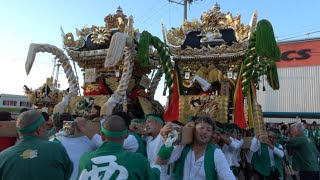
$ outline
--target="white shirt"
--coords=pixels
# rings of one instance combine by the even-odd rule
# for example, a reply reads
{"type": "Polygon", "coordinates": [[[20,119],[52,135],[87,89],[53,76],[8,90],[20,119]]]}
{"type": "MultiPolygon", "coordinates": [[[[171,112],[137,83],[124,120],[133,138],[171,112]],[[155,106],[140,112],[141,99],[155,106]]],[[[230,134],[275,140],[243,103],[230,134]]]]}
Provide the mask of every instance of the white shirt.
{"type": "MultiPolygon", "coordinates": [[[[86,136],[74,137],[68,137],[60,136],[55,138],[58,139],[65,148],[70,158],[73,163],[73,172],[70,178],[70,180],[74,180],[77,178],[79,165],[80,158],[84,153],[92,151],[96,149],[96,147],[94,143],[86,136]]],[[[50,141],[53,141],[54,137],[53,139],[50,139],[50,141]]]]}
{"type": "MultiPolygon", "coordinates": [[[[269,155],[270,159],[271,167],[275,165],[274,156],[275,155],[279,157],[279,158],[283,158],[284,156],[283,148],[282,145],[279,145],[279,148],[275,147],[274,147],[273,151],[272,149],[268,147],[269,155]]],[[[261,153],[261,148],[260,150],[261,144],[261,142],[255,137],[254,137],[251,142],[250,150],[253,152],[257,152],[258,150],[258,153],[261,153]]]]}
{"type": "MultiPolygon", "coordinates": [[[[135,136],[129,134],[127,138],[124,141],[123,145],[123,149],[129,152],[136,152],[138,150],[139,146],[138,141],[135,137],[135,136]]],[[[103,142],[100,135],[96,134],[95,134],[91,140],[93,141],[96,146],[96,147],[100,147],[103,143],[103,142]]]]}
{"type": "Polygon", "coordinates": [[[253,153],[250,149],[246,151],[245,156],[248,163],[251,163],[252,155],[253,157],[253,153]]]}
{"type": "Polygon", "coordinates": [[[230,136],[231,144],[228,145],[226,144],[223,146],[222,151],[224,154],[229,165],[229,167],[234,166],[239,167],[239,164],[236,159],[237,158],[237,154],[236,154],[239,149],[240,149],[241,152],[241,148],[243,144],[239,143],[241,142],[231,137],[230,136]]]}
{"type": "MultiPolygon", "coordinates": [[[[201,180],[206,179],[205,171],[204,166],[204,160],[205,154],[202,156],[197,160],[195,160],[195,155],[193,150],[191,149],[186,157],[184,165],[183,175],[183,179],[185,180],[189,179],[196,180],[201,180]]],[[[230,168],[226,160],[225,156],[219,148],[216,148],[214,152],[214,159],[215,169],[220,180],[235,180],[235,177],[230,168]]],[[[173,163],[179,159],[181,155],[184,145],[178,145],[180,146],[175,146],[170,158],[169,163],[173,163]]]]}
{"type": "Polygon", "coordinates": [[[233,154],[232,157],[232,166],[240,167],[238,166],[240,166],[239,162],[241,161],[241,157],[240,155],[242,147],[244,143],[243,139],[237,140],[239,139],[234,139],[234,140],[238,145],[237,149],[235,149],[233,154]]]}
{"type": "MultiPolygon", "coordinates": [[[[164,143],[163,144],[163,139],[161,135],[159,133],[158,135],[154,140],[152,136],[145,136],[144,139],[146,143],[146,146],[147,158],[150,164],[154,164],[158,156],[158,153],[161,147],[164,143]]],[[[174,164],[169,164],[167,165],[163,165],[161,166],[160,177],[161,180],[172,180],[174,179],[173,172],[174,164]],[[168,174],[168,169],[169,169],[169,173],[168,174]],[[169,165],[169,168],[168,167],[169,165]]]]}
{"type": "Polygon", "coordinates": [[[146,146],[147,158],[150,164],[153,164],[156,160],[158,156],[158,154],[157,156],[159,150],[163,144],[162,138],[160,134],[155,138],[154,140],[152,136],[145,136],[144,139],[146,143],[146,146]]]}

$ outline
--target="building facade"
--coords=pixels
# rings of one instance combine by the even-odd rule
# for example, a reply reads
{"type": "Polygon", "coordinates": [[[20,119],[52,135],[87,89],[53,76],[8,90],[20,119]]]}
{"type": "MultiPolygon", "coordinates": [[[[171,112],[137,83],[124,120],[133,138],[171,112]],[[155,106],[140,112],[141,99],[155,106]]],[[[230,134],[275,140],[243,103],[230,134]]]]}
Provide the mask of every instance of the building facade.
{"type": "MultiPolygon", "coordinates": [[[[314,115],[320,113],[320,76],[320,38],[311,38],[313,39],[296,40],[294,41],[280,42],[279,45],[281,52],[281,58],[279,62],[277,62],[278,73],[280,84],[280,89],[275,91],[270,88],[267,84],[266,78],[264,82],[265,82],[266,91],[262,91],[262,87],[257,91],[258,97],[258,102],[261,104],[263,112],[278,114],[276,113],[283,114],[290,113],[314,115]]],[[[293,122],[300,121],[300,117],[295,118],[288,118],[284,119],[274,118],[265,118],[265,122],[293,122]]],[[[312,123],[314,121],[320,123],[320,119],[306,119],[307,123],[312,123]]]]}
{"type": "Polygon", "coordinates": [[[11,113],[13,118],[16,118],[22,108],[27,108],[31,109],[33,106],[33,104],[29,101],[27,96],[20,95],[6,94],[0,94],[0,110],[5,111],[7,111],[11,113]]]}

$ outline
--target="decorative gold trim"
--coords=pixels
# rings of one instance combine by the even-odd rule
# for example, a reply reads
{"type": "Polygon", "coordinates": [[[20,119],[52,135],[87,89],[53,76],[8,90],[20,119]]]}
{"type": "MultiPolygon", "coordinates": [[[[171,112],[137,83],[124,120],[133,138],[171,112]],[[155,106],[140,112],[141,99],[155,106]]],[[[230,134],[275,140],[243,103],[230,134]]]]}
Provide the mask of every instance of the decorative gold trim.
{"type": "Polygon", "coordinates": [[[105,41],[108,41],[111,36],[111,31],[109,29],[102,27],[96,27],[92,29],[93,32],[92,33],[91,40],[94,44],[101,45],[105,43],[107,42],[105,41]]]}
{"type": "Polygon", "coordinates": [[[210,37],[211,39],[222,38],[219,30],[223,29],[230,28],[234,29],[235,33],[238,43],[234,43],[231,47],[228,47],[224,44],[214,48],[211,51],[210,47],[203,47],[203,49],[193,49],[188,47],[184,51],[179,48],[173,48],[172,54],[177,55],[182,55],[181,52],[193,50],[190,54],[203,54],[203,50],[209,49],[210,53],[214,52],[218,54],[233,53],[245,50],[246,46],[247,45],[242,43],[248,41],[248,36],[250,28],[249,26],[245,26],[241,21],[241,17],[240,15],[233,17],[231,13],[228,12],[227,14],[220,12],[220,7],[217,3],[213,8],[206,12],[201,15],[201,23],[195,19],[190,22],[187,21],[183,23],[183,25],[178,28],[171,28],[167,33],[167,37],[168,41],[171,45],[178,46],[182,45],[185,40],[187,34],[191,31],[201,31],[201,35],[204,36],[201,40],[201,42],[209,41],[210,37]]]}
{"type": "Polygon", "coordinates": [[[179,121],[185,124],[188,122],[188,118],[191,116],[206,116],[210,117],[215,118],[215,120],[220,122],[223,123],[227,122],[228,114],[228,97],[226,96],[218,95],[220,96],[214,95],[209,96],[193,95],[181,95],[179,98],[179,121]]]}

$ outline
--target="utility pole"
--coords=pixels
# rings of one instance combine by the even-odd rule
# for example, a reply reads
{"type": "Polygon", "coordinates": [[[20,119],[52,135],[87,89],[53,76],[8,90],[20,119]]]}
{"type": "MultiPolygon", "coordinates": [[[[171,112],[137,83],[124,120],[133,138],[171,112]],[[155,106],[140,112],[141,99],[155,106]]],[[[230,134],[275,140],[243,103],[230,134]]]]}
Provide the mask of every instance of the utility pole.
{"type": "Polygon", "coordinates": [[[182,0],[179,2],[172,0],[167,0],[171,3],[175,3],[176,4],[183,5],[184,7],[184,21],[188,20],[187,19],[187,8],[188,2],[191,3],[194,1],[192,0],[182,0]]]}
{"type": "Polygon", "coordinates": [[[187,21],[187,5],[188,1],[186,0],[184,0],[184,21],[187,21]]]}

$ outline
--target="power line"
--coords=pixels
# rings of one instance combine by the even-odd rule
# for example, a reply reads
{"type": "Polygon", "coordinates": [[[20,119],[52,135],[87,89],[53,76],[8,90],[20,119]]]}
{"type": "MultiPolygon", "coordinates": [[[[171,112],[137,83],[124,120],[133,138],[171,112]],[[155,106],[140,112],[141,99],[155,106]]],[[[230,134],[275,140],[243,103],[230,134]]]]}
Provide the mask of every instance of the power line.
{"type": "MultiPolygon", "coordinates": [[[[143,22],[143,20],[147,19],[151,16],[145,16],[145,14],[141,15],[140,17],[136,18],[134,19],[136,19],[136,23],[138,24],[142,22],[143,22]]],[[[152,12],[158,8],[158,6],[154,6],[150,8],[145,12],[152,12]]]]}
{"type": "Polygon", "coordinates": [[[319,33],[320,31],[320,30],[316,30],[318,31],[309,32],[301,35],[294,36],[287,38],[285,38],[278,41],[282,41],[296,38],[298,37],[307,36],[311,34],[319,33]]]}
{"type": "MultiPolygon", "coordinates": [[[[293,36],[298,34],[302,34],[303,32],[303,34],[307,32],[312,31],[319,30],[320,28],[320,26],[315,27],[317,28],[308,29],[301,31],[289,34],[282,36],[280,37],[282,38],[290,36],[293,36]]],[[[279,36],[280,35],[276,36],[279,37],[279,36]]]]}
{"type": "MultiPolygon", "coordinates": [[[[297,33],[302,33],[306,31],[310,31],[311,30],[307,28],[314,27],[319,27],[319,24],[311,24],[313,25],[302,26],[301,25],[299,29],[295,29],[300,31],[297,33]],[[305,29],[307,30],[304,30],[305,29]]],[[[277,33],[279,37],[280,34],[282,37],[282,34],[287,34],[284,36],[288,36],[287,33],[287,31],[282,31],[284,32],[277,33]]],[[[292,33],[291,35],[298,34],[296,33],[292,33]]]]}
{"type": "MultiPolygon", "coordinates": [[[[151,17],[152,17],[159,13],[162,8],[163,8],[169,4],[169,2],[167,3],[158,9],[158,11],[157,11],[150,16],[150,18],[141,23],[142,26],[145,22],[146,22],[151,19],[151,17]]],[[[142,30],[143,29],[146,27],[147,27],[151,25],[155,23],[154,22],[159,20],[160,19],[156,19],[151,22],[153,23],[150,23],[146,26],[147,25],[143,26],[142,30]]]]}
{"type": "Polygon", "coordinates": [[[184,1],[182,0],[179,2],[178,2],[171,0],[167,0],[171,3],[176,3],[174,4],[184,5],[182,2],[184,1]]]}
{"type": "Polygon", "coordinates": [[[137,27],[139,25],[143,25],[145,23],[149,20],[152,19],[153,16],[160,12],[161,9],[169,4],[169,2],[168,2],[159,8],[157,7],[158,10],[153,13],[153,14],[146,18],[147,19],[142,22],[140,23],[137,23],[137,27]]]}

